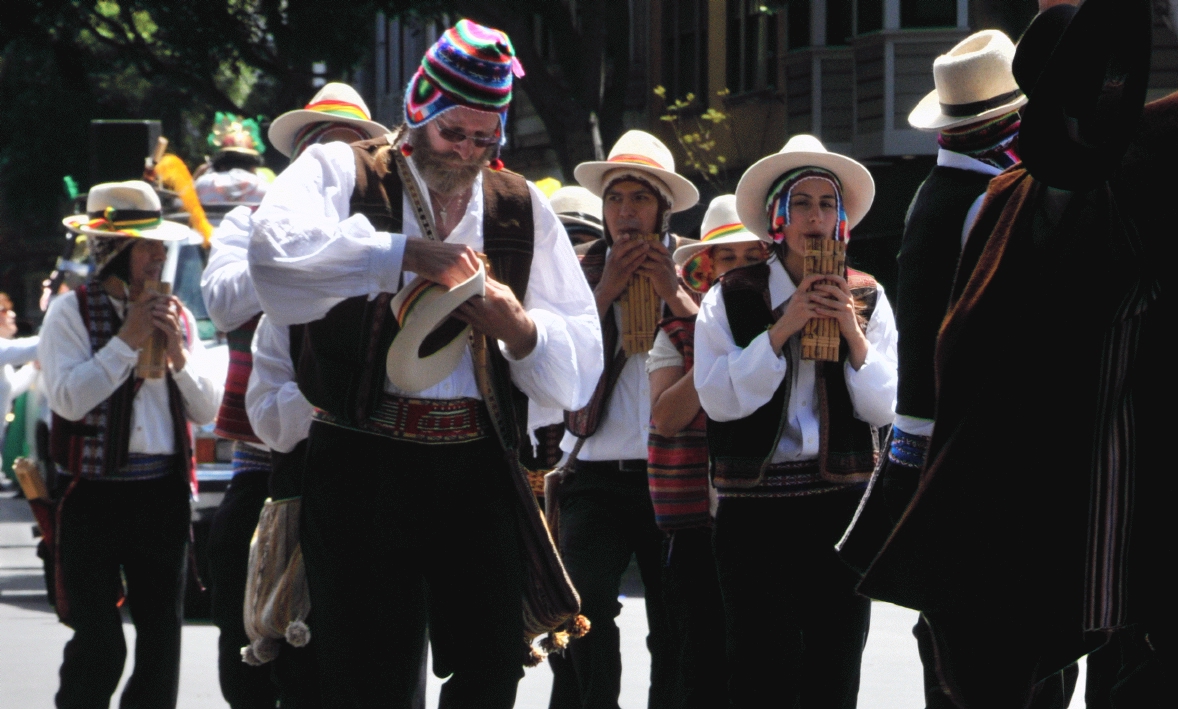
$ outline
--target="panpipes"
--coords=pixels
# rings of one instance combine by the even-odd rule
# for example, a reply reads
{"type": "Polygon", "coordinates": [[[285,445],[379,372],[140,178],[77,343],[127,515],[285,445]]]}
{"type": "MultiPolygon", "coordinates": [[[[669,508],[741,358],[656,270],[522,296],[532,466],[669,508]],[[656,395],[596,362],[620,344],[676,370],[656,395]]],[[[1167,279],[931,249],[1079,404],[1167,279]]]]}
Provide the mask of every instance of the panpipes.
{"type": "MultiPolygon", "coordinates": [[[[136,377],[144,379],[159,379],[165,377],[167,370],[167,338],[164,332],[156,328],[140,352],[136,370],[136,377]]],[[[145,290],[154,294],[167,296],[171,294],[171,283],[156,281],[147,281],[144,286],[145,290]]]]}
{"type": "MultiPolygon", "coordinates": [[[[635,272],[618,301],[621,311],[621,341],[624,352],[628,356],[649,352],[653,346],[661,313],[661,301],[648,277],[635,272]]],[[[649,234],[644,236],[634,238],[657,243],[659,239],[659,234],[649,234]]]]}
{"type": "MultiPolygon", "coordinates": [[[[812,318],[805,325],[801,334],[801,356],[803,360],[839,361],[840,334],[838,321],[833,318],[812,318]]],[[[846,277],[845,265],[846,243],[827,237],[806,237],[804,260],[803,277],[814,275],[835,275],[846,277]]]]}

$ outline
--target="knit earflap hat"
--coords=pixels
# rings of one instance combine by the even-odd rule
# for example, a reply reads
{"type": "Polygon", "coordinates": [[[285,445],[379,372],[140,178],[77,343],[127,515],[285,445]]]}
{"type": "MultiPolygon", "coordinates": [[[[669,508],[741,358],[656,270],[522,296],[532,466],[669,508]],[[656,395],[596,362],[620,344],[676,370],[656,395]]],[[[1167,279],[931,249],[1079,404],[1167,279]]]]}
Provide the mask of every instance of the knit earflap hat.
{"type": "Polygon", "coordinates": [[[649,133],[638,130],[631,130],[621,136],[610,151],[607,160],[583,162],[575,167],[574,174],[576,181],[596,196],[601,197],[609,182],[614,181],[615,173],[637,173],[665,188],[666,196],[670,197],[671,212],[681,212],[694,206],[699,200],[699,192],[691,181],[675,172],[675,162],[671,152],[662,141],[649,133]]]}
{"type": "Polygon", "coordinates": [[[710,256],[712,247],[761,241],[759,237],[748,230],[740,221],[736,208],[736,196],[732,194],[719,196],[713,199],[708,208],[701,225],[701,241],[682,245],[673,254],[674,262],[680,267],[683,279],[687,285],[697,292],[706,292],[710,286],[712,277],[710,256]]]}
{"type": "Polygon", "coordinates": [[[370,138],[376,138],[389,132],[385,126],[372,120],[371,112],[358,92],[346,83],[332,82],[325,85],[304,108],[286,112],[273,120],[268,131],[269,140],[279,152],[288,157],[294,155],[296,138],[304,128],[317,123],[339,123],[351,125],[359,129],[370,138]]]}
{"type": "Polygon", "coordinates": [[[551,205],[558,218],[566,227],[575,226],[593,229],[599,232],[603,230],[602,211],[602,199],[583,187],[577,186],[564,186],[553,193],[550,199],[551,205]]]}
{"type": "Polygon", "coordinates": [[[517,59],[510,39],[506,33],[463,19],[444,33],[426,52],[405,93],[405,115],[407,124],[412,128],[421,127],[449,110],[459,106],[499,114],[501,121],[501,143],[505,138],[506,115],[512,98],[513,77],[524,77],[523,67],[517,59]]]}
{"type": "MultiPolygon", "coordinates": [[[[812,135],[801,134],[792,137],[779,153],[763,158],[755,163],[743,174],[736,190],[736,208],[741,222],[764,241],[771,242],[768,202],[780,192],[783,179],[804,168],[816,168],[814,176],[823,177],[822,173],[834,177],[840,194],[840,205],[845,213],[846,230],[855,227],[868,212],[874,199],[875,192],[874,181],[869,171],[860,163],[848,157],[827,151],[821,142],[812,135]]],[[[801,175],[793,174],[795,179],[801,175]]]]}
{"type": "Polygon", "coordinates": [[[962,40],[947,53],[936,58],[933,64],[935,89],[923,98],[908,116],[909,124],[918,130],[935,131],[983,121],[1010,113],[1026,103],[1027,99],[1016,82],[1011,68],[1016,48],[1007,35],[998,30],[983,30],[962,40]]]}
{"type": "Polygon", "coordinates": [[[91,188],[87,197],[87,213],[63,218],[63,225],[72,232],[86,235],[91,255],[96,265],[96,272],[100,272],[113,258],[139,238],[163,241],[185,241],[196,234],[188,228],[179,224],[163,220],[161,203],[155,190],[146,182],[136,180],[124,182],[99,184],[91,188]]]}

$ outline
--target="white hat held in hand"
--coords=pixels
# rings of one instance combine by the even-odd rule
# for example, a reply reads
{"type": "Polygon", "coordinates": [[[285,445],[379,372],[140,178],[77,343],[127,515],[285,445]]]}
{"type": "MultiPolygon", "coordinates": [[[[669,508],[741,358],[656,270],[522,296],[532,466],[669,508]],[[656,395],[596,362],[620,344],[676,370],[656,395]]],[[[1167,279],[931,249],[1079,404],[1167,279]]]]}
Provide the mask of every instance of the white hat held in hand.
{"type": "Polygon", "coordinates": [[[1007,35],[998,30],[984,30],[964,39],[946,54],[938,57],[932,65],[936,89],[921,100],[909,115],[908,121],[913,128],[926,131],[937,131],[983,121],[1010,113],[1027,103],[1027,99],[1018,86],[1012,72],[1012,63],[1016,48],[1007,35]]]}
{"type": "Polygon", "coordinates": [[[478,271],[467,280],[450,289],[419,276],[397,293],[390,303],[391,310],[401,327],[387,353],[386,366],[387,375],[392,384],[404,391],[419,392],[437,384],[453,373],[460,363],[469,338],[470,326],[449,316],[458,306],[475,296],[485,296],[485,271],[480,261],[478,271]]]}

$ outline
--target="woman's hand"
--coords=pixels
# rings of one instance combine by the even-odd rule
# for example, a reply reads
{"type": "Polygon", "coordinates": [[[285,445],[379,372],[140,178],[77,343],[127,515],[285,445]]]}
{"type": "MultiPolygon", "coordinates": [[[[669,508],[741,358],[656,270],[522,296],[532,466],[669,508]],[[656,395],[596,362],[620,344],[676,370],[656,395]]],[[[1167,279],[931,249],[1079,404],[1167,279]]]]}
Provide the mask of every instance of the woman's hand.
{"type": "Polygon", "coordinates": [[[185,350],[180,313],[182,306],[177,296],[160,297],[153,306],[151,311],[153,326],[165,333],[167,354],[173,373],[183,369],[187,360],[187,351],[185,350]]]}
{"type": "Polygon", "coordinates": [[[821,277],[821,281],[815,285],[811,296],[818,316],[834,318],[838,322],[841,336],[847,341],[849,349],[848,360],[856,371],[862,366],[867,356],[868,344],[866,337],[859,325],[854,302],[848,283],[843,277],[833,276],[821,277]]]}
{"type": "Polygon", "coordinates": [[[802,280],[793,296],[786,302],[784,312],[769,330],[770,342],[775,353],[780,355],[786,341],[796,333],[800,331],[810,319],[818,316],[813,298],[814,294],[809,292],[810,288],[825,276],[813,275],[802,280]]]}

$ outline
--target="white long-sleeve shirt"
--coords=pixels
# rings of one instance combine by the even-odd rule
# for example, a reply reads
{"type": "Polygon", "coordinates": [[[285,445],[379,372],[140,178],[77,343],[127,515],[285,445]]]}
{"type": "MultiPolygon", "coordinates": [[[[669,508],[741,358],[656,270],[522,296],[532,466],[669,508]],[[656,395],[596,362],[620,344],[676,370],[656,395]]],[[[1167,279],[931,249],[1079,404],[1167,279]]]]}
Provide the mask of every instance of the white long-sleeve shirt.
{"type": "MultiPolygon", "coordinates": [[[[609,397],[597,431],[585,441],[577,456],[580,461],[595,461],[647,459],[651,409],[649,376],[647,372],[648,353],[639,353],[628,358],[609,397]]],[[[560,447],[564,453],[571,453],[578,438],[567,430],[560,447]]],[[[620,333],[622,325],[620,304],[613,302],[611,312],[620,333]]],[[[670,246],[670,235],[663,237],[663,246],[670,246]]],[[[621,346],[620,337],[614,354],[621,346]]],[[[660,300],[660,313],[664,304],[660,300]]]]}
{"type": "MultiPolygon", "coordinates": [[[[311,146],[277,178],[254,216],[249,252],[250,271],[264,311],[279,326],[310,322],[323,317],[335,304],[350,297],[396,291],[415,276],[401,269],[406,240],[423,236],[407,196],[403,197],[403,234],[377,232],[365,216],[350,214],[350,201],[356,181],[356,161],[351,147],[341,143],[311,146]]],[[[600,328],[595,303],[563,227],[544,195],[529,182],[535,229],[535,242],[528,289],[522,304],[538,328],[536,347],[526,357],[515,359],[500,342],[501,349],[509,362],[513,381],[537,406],[573,411],[587,404],[603,366],[600,328]]],[[[420,392],[399,391],[386,379],[385,390],[395,394],[432,399],[480,398],[468,347],[456,371],[436,386],[420,392]]],[[[481,175],[477,178],[465,213],[446,241],[470,246],[476,252],[483,251],[483,199],[481,175]]],[[[412,169],[426,200],[429,192],[412,169]]]]}
{"type": "Polygon", "coordinates": [[[39,342],[39,336],[12,339],[0,338],[0,366],[7,365],[17,367],[36,359],[39,342]]]}
{"type": "Polygon", "coordinates": [[[245,398],[247,413],[254,432],[269,448],[282,453],[290,452],[297,444],[308,436],[312,418],[313,408],[300,391],[295,379],[296,371],[290,355],[289,326],[277,326],[268,316],[263,316],[255,333],[253,345],[253,366],[245,398]]]}
{"type": "MultiPolygon", "coordinates": [[[[38,358],[42,367],[48,403],[53,411],[67,420],[78,421],[96,406],[108,398],[131,376],[138,361],[138,352],[116,335],[97,353],[92,351],[89,334],[79,312],[76,292],[72,292],[54,299],[43,321],[38,358]]],[[[166,379],[146,379],[133,400],[129,452],[147,454],[173,454],[176,450],[168,401],[166,379]]],[[[222,383],[206,374],[213,370],[205,355],[205,350],[195,330],[193,314],[187,312],[189,352],[185,367],[172,375],[182,396],[186,416],[193,424],[202,425],[212,421],[216,414],[222,393],[222,383]]],[[[122,303],[115,299],[114,306],[121,318],[124,311],[122,303]]]]}
{"type": "Polygon", "coordinates": [[[211,237],[209,259],[201,279],[201,290],[210,319],[221,332],[230,332],[243,325],[263,310],[249,273],[247,255],[250,236],[252,210],[247,206],[240,206],[227,213],[211,237]]]}
{"type": "MultiPolygon", "coordinates": [[[[747,417],[769,401],[787,374],[793,377],[786,429],[771,462],[814,460],[818,457],[820,417],[816,392],[815,362],[801,360],[798,351],[796,372],[788,372],[787,358],[773,351],[767,332],[760,334],[743,349],[735,345],[728,320],[721,288],[712,288],[704,298],[696,324],[694,380],[702,407],[713,420],[732,421],[747,417]]],[[[869,345],[866,360],[857,372],[848,362],[844,367],[845,379],[856,417],[877,428],[893,422],[897,383],[897,334],[891,308],[882,289],[877,286],[877,304],[865,332],[869,345]]],[[[796,292],[796,287],[778,260],[769,262],[770,273],[769,286],[772,307],[776,309],[796,292]]],[[[792,336],[786,345],[799,349],[798,338],[792,336]]]]}

